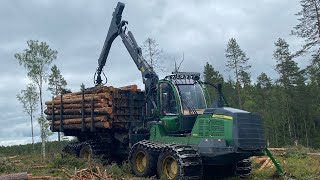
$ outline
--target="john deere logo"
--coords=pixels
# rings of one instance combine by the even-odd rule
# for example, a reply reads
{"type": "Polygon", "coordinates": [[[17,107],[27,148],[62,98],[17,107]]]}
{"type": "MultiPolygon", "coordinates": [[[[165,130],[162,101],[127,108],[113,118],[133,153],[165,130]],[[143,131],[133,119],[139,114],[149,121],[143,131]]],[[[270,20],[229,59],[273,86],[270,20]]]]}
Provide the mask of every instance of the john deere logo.
{"type": "Polygon", "coordinates": [[[219,114],[215,114],[211,117],[218,118],[219,118],[231,120],[233,119],[232,116],[223,115],[219,114]]]}

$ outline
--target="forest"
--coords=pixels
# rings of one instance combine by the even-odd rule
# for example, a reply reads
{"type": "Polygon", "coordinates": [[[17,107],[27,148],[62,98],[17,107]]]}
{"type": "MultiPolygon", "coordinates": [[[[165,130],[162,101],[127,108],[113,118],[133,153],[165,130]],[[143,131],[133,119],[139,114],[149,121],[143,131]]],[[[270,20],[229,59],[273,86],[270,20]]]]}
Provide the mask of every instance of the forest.
{"type": "MultiPolygon", "coordinates": [[[[271,79],[268,74],[262,72],[256,79],[252,79],[250,71],[251,67],[249,57],[237,42],[235,38],[231,38],[228,42],[225,55],[227,59],[226,66],[235,78],[227,77],[223,77],[221,72],[215,69],[214,65],[207,62],[203,70],[204,81],[211,83],[221,83],[223,86],[223,91],[230,107],[234,107],[261,114],[264,123],[266,139],[269,147],[282,147],[288,145],[301,145],[314,148],[320,148],[320,64],[320,10],[319,12],[320,1],[316,0],[301,0],[301,11],[296,14],[299,23],[289,33],[293,36],[301,38],[303,42],[299,51],[295,52],[290,51],[290,46],[285,39],[280,38],[274,42],[273,59],[276,63],[274,69],[277,74],[277,78],[271,79]],[[297,59],[299,58],[308,61],[308,66],[304,68],[298,66],[297,59]]],[[[209,102],[214,99],[215,95],[205,95],[209,102]]],[[[213,94],[208,87],[209,94],[213,94]]],[[[268,59],[265,61],[272,61],[268,59]]]]}

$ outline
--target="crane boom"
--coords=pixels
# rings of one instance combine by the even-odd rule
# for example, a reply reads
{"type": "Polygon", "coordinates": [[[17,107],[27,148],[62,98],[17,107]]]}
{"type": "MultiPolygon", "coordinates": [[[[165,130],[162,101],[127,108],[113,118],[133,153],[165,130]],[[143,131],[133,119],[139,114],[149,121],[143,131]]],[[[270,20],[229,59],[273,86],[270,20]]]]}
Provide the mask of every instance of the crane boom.
{"type": "Polygon", "coordinates": [[[101,74],[106,63],[112,44],[116,37],[120,35],[121,39],[141,74],[142,74],[143,83],[145,84],[146,102],[146,115],[152,115],[154,111],[152,110],[156,108],[157,91],[156,91],[159,78],[154,70],[143,57],[141,49],[138,45],[131,31],[127,31],[127,26],[128,22],[120,19],[122,19],[122,13],[125,6],[123,3],[119,2],[118,3],[113,14],[113,15],[106,39],[105,40],[104,45],[98,60],[98,66],[96,74],[95,84],[98,85],[102,84],[101,74]]]}

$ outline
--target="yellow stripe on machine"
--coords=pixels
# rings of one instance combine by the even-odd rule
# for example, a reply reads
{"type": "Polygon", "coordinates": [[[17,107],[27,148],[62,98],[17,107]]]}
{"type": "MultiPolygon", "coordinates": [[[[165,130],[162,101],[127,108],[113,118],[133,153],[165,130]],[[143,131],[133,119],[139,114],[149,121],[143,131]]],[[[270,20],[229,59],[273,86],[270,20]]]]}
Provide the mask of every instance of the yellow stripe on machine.
{"type": "Polygon", "coordinates": [[[234,118],[231,116],[224,115],[218,114],[214,114],[212,117],[226,119],[231,120],[234,118]]]}

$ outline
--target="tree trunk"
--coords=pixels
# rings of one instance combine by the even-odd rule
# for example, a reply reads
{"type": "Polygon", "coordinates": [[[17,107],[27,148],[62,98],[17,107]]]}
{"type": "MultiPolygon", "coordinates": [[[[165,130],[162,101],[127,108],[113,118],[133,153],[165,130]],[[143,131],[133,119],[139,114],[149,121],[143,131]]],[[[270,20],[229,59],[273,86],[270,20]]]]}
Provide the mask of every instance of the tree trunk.
{"type": "Polygon", "coordinates": [[[242,105],[241,98],[240,93],[241,95],[240,90],[240,84],[239,79],[238,75],[239,77],[238,73],[238,69],[237,64],[235,64],[236,72],[236,80],[237,92],[238,96],[239,108],[242,109],[242,105]]]}
{"type": "MultiPolygon", "coordinates": [[[[78,103],[82,102],[82,98],[80,97],[76,98],[63,98],[63,103],[70,104],[74,103],[78,103]]],[[[90,97],[85,97],[84,100],[87,101],[91,101],[93,99],[95,101],[99,101],[103,102],[105,99],[100,98],[102,97],[96,96],[92,96],[90,97]]],[[[49,101],[45,102],[46,105],[51,105],[53,103],[56,105],[60,105],[61,102],[60,99],[59,100],[49,101]]],[[[112,98],[110,97],[104,97],[109,100],[112,98]]]]}
{"type": "MultiPolygon", "coordinates": [[[[63,120],[63,125],[74,124],[82,124],[82,118],[76,118],[74,119],[67,119],[63,120]]],[[[104,116],[99,116],[101,117],[94,117],[94,122],[97,122],[108,121],[108,118],[104,116]]],[[[84,122],[87,123],[91,123],[92,119],[90,118],[84,118],[84,122]]],[[[55,125],[60,125],[60,121],[58,120],[56,121],[54,121],[54,125],[57,126],[55,125]]],[[[51,121],[50,123],[52,123],[51,121]]]]}
{"type": "Polygon", "coordinates": [[[309,143],[308,136],[308,132],[307,127],[306,120],[304,117],[304,126],[305,130],[306,142],[306,146],[308,149],[309,143]]]}
{"type": "MultiPolygon", "coordinates": [[[[314,0],[314,3],[316,12],[318,27],[318,35],[320,39],[320,15],[318,6],[316,0],[314,0]]],[[[320,2],[319,3],[320,5],[320,2]]]]}
{"type": "MultiPolygon", "coordinates": [[[[110,127],[110,123],[108,122],[97,122],[93,125],[97,128],[102,128],[109,129],[110,127]]],[[[62,126],[64,127],[62,128],[67,129],[80,129],[82,128],[82,124],[66,124],[62,126]]],[[[91,126],[91,123],[85,123],[85,127],[88,128],[92,127],[91,126]]],[[[57,129],[59,129],[59,126],[53,126],[57,129]]]]}
{"type": "Polygon", "coordinates": [[[32,141],[32,146],[34,152],[34,139],[33,126],[33,117],[31,116],[33,116],[32,112],[32,108],[30,112],[31,112],[30,118],[31,120],[31,127],[32,141]]]}
{"type": "MultiPolygon", "coordinates": [[[[80,109],[63,109],[62,111],[64,115],[78,115],[82,113],[82,109],[78,108],[80,109]]],[[[95,114],[96,113],[106,113],[111,115],[113,112],[112,107],[106,107],[104,108],[96,108],[93,110],[95,114]]],[[[51,110],[53,109],[46,109],[45,112],[46,115],[52,115],[53,113],[57,115],[59,115],[61,110],[62,109],[57,109],[53,111],[51,110]]],[[[85,108],[84,111],[85,113],[90,114],[92,110],[91,108],[85,108]]]]}
{"type": "MultiPolygon", "coordinates": [[[[43,121],[41,122],[40,123],[41,133],[42,149],[42,155],[44,159],[46,157],[45,150],[46,150],[45,143],[45,129],[44,129],[45,127],[43,123],[45,122],[43,121]]],[[[42,99],[42,76],[40,81],[39,88],[39,92],[40,102],[41,114],[41,118],[44,118],[43,104],[42,99]]]]}
{"type": "MultiPolygon", "coordinates": [[[[55,94],[57,98],[59,94],[58,89],[58,85],[56,83],[55,88],[55,94]]],[[[60,132],[58,132],[58,142],[60,142],[60,132]]]]}
{"type": "MultiPolygon", "coordinates": [[[[69,109],[82,108],[82,104],[80,103],[76,104],[63,104],[63,108],[65,109],[69,109]]],[[[95,102],[94,104],[94,108],[100,108],[107,107],[109,105],[111,106],[112,105],[112,101],[111,101],[107,103],[105,103],[95,102]]],[[[47,106],[48,109],[52,109],[53,107],[57,109],[60,109],[60,103],[59,105],[55,104],[53,105],[55,106],[49,105],[47,105],[47,106]]],[[[90,108],[92,107],[91,103],[85,103],[84,106],[84,108],[90,108]]]]}

